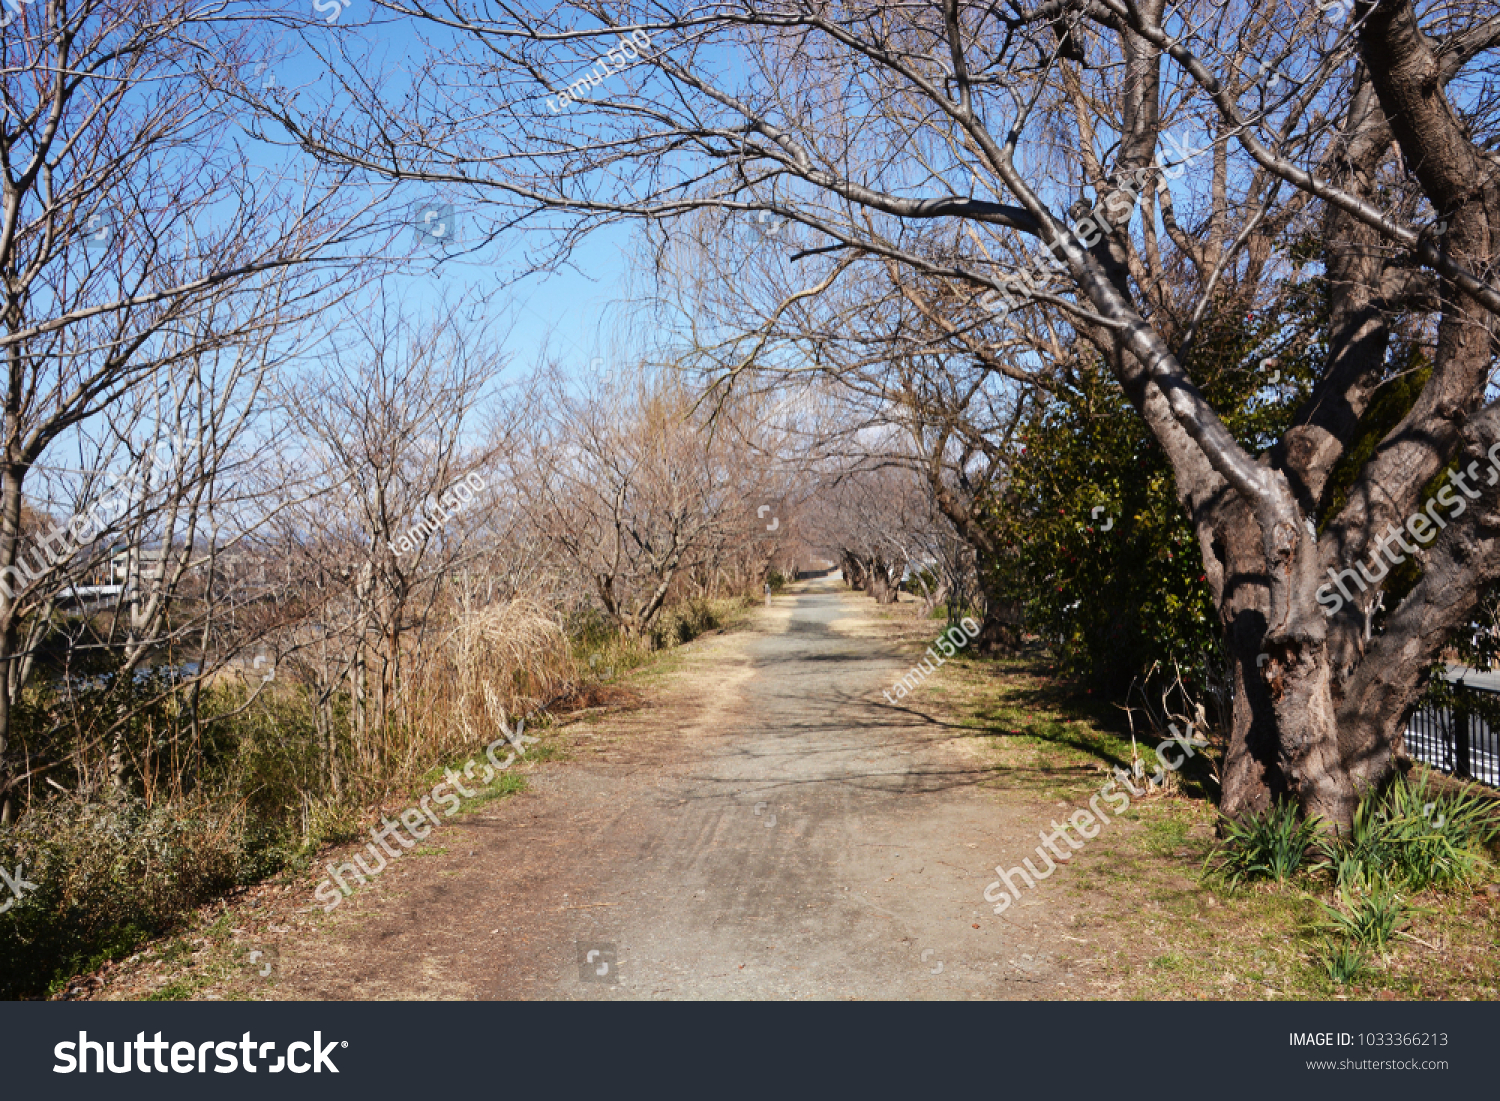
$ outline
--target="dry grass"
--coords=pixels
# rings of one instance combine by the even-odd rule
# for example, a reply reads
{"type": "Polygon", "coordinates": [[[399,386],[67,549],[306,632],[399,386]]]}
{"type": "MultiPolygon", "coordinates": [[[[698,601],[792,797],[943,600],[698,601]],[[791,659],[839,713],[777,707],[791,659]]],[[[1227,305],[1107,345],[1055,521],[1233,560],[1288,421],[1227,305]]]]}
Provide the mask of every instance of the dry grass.
{"type": "Polygon", "coordinates": [[[577,686],[582,679],[569,639],[561,623],[541,604],[518,598],[508,603],[460,611],[448,645],[452,663],[438,673],[438,691],[433,692],[430,729],[436,728],[438,744],[442,744],[440,732],[456,728],[462,733],[462,745],[490,741],[510,716],[528,714],[577,686]]]}

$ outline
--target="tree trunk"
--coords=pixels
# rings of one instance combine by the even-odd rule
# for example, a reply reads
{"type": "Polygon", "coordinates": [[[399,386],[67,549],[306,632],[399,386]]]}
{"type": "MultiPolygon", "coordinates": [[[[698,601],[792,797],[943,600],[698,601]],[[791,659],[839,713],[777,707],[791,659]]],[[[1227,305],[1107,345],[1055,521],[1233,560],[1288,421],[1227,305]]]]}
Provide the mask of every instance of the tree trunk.
{"type": "MultiPolygon", "coordinates": [[[[15,600],[9,594],[9,584],[0,585],[0,825],[9,825],[16,817],[14,793],[12,787],[14,774],[9,763],[8,751],[12,738],[12,685],[17,681],[18,619],[15,600]]],[[[18,554],[21,528],[22,473],[15,461],[7,461],[0,477],[0,579],[18,579],[20,575],[14,568],[18,554]]],[[[7,410],[6,420],[13,445],[16,432],[13,411],[7,410]]]]}
{"type": "Polygon", "coordinates": [[[841,556],[841,569],[844,579],[851,589],[857,591],[862,591],[866,589],[868,582],[868,573],[864,565],[852,551],[844,550],[841,556]]]}
{"type": "Polygon", "coordinates": [[[896,603],[898,599],[898,586],[893,584],[891,576],[892,571],[882,557],[876,556],[871,563],[868,576],[869,580],[868,590],[878,604],[885,605],[896,603]]]}
{"type": "Polygon", "coordinates": [[[1338,719],[1332,692],[1333,679],[1325,646],[1283,647],[1269,654],[1261,650],[1254,631],[1240,630],[1234,646],[1235,695],[1230,742],[1223,770],[1222,814],[1235,820],[1262,814],[1277,800],[1293,797],[1308,816],[1316,816],[1328,824],[1344,826],[1351,820],[1358,794],[1350,771],[1340,752],[1338,719]]]}
{"type": "Polygon", "coordinates": [[[984,608],[980,623],[980,634],[970,645],[974,652],[983,655],[1013,654],[1020,646],[1023,611],[1018,601],[1011,597],[993,571],[987,568],[981,553],[976,545],[976,571],[979,588],[984,598],[984,608]]]}

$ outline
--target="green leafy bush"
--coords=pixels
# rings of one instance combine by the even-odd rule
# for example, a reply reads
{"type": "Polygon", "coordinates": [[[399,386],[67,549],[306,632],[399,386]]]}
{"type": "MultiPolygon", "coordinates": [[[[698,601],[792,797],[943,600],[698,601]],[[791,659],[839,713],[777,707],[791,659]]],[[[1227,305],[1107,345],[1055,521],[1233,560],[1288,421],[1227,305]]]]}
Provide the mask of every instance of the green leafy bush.
{"type": "MultiPolygon", "coordinates": [[[[1025,628],[1041,638],[1065,670],[1087,678],[1094,692],[1119,697],[1147,669],[1180,669],[1196,699],[1225,666],[1218,614],[1204,572],[1202,549],[1179,501],[1174,476],[1165,454],[1103,363],[1090,360],[1069,371],[1046,402],[1038,402],[1023,427],[1024,444],[1002,494],[986,504],[986,523],[1013,552],[996,563],[998,586],[1023,601],[1025,628]]],[[[1258,453],[1286,431],[1322,360],[1317,347],[1282,349],[1275,360],[1281,381],[1271,386],[1264,360],[1286,332],[1306,327],[1319,307],[1317,296],[1291,287],[1282,311],[1255,317],[1224,301],[1204,321],[1187,367],[1238,441],[1258,453]]]]}
{"type": "Polygon", "coordinates": [[[1164,455],[1111,378],[1097,365],[1087,365],[1051,403],[1040,406],[1025,428],[1025,448],[1016,459],[1004,495],[989,507],[990,522],[1015,552],[1001,563],[1004,590],[1019,594],[1026,628],[1041,638],[1063,670],[1086,677],[1097,692],[1123,696],[1134,678],[1157,662],[1193,670],[1218,651],[1219,628],[1197,541],[1176,500],[1173,479],[1164,455]]]}

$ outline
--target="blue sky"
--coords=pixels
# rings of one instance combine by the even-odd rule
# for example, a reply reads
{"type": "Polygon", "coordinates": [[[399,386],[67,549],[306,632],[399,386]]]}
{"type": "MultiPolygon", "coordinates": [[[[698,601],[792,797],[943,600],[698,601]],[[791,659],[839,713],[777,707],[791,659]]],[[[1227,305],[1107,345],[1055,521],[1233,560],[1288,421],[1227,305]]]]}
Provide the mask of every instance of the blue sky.
{"type": "MultiPolygon", "coordinates": [[[[509,241],[441,264],[436,270],[420,263],[388,278],[386,288],[393,298],[417,309],[437,309],[444,301],[471,297],[503,287],[487,311],[495,332],[509,332],[506,346],[512,357],[513,374],[534,364],[544,350],[562,359],[571,374],[584,369],[592,357],[603,355],[601,323],[624,292],[633,227],[622,224],[593,233],[576,248],[568,266],[511,284],[528,251],[539,254],[547,248],[539,230],[531,241],[519,230],[509,241]]],[[[303,88],[316,97],[327,66],[292,33],[273,38],[273,50],[284,55],[245,74],[286,89],[303,88]]],[[[423,46],[413,42],[405,21],[365,22],[369,6],[355,0],[338,21],[341,32],[358,34],[375,59],[385,53],[409,58],[423,46]]],[[[489,211],[458,209],[455,229],[459,242],[474,240],[477,223],[493,219],[489,211]]],[[[432,186],[415,184],[404,187],[399,200],[418,205],[436,193],[432,186]]],[[[314,42],[320,30],[316,26],[303,32],[314,42]]],[[[324,0],[323,11],[332,13],[334,0],[324,0]]]]}

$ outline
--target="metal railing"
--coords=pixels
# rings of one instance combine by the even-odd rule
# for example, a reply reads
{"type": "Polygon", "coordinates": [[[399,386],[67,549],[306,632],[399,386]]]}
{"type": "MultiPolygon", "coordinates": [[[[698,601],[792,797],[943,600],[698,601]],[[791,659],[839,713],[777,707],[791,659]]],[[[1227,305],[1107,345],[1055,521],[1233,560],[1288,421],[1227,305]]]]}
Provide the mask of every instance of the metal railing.
{"type": "Polygon", "coordinates": [[[1452,685],[1455,703],[1450,707],[1429,706],[1417,709],[1408,720],[1405,736],[1407,750],[1414,758],[1457,777],[1474,780],[1492,786],[1500,787],[1500,732],[1480,712],[1494,713],[1500,705],[1500,694],[1484,691],[1459,682],[1452,685]]]}

